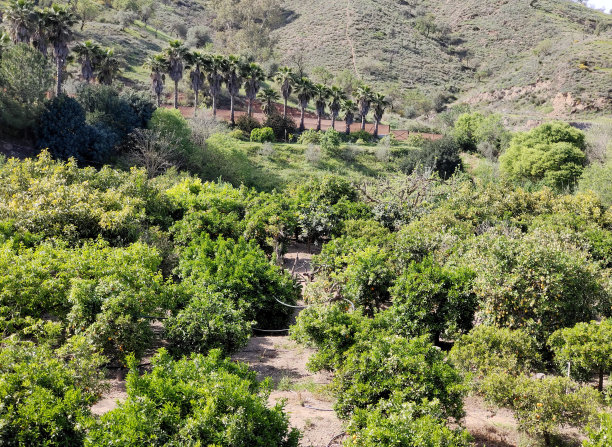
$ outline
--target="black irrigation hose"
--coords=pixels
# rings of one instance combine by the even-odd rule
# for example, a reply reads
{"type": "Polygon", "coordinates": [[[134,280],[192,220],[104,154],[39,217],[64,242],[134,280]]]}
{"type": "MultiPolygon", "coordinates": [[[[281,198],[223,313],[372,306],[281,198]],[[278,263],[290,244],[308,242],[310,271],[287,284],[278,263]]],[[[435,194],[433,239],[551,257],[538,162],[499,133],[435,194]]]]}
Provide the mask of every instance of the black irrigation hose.
{"type": "Polygon", "coordinates": [[[340,434],[335,436],[331,439],[327,445],[327,447],[331,447],[333,442],[337,439],[342,437],[346,435],[348,433],[344,432],[340,434]]]}
{"type": "Polygon", "coordinates": [[[303,407],[308,408],[313,410],[329,412],[333,412],[335,410],[331,409],[323,409],[319,408],[304,404],[303,407]]]}
{"type": "Polygon", "coordinates": [[[288,329],[268,329],[252,328],[253,330],[263,332],[287,332],[290,330],[288,329]]]}

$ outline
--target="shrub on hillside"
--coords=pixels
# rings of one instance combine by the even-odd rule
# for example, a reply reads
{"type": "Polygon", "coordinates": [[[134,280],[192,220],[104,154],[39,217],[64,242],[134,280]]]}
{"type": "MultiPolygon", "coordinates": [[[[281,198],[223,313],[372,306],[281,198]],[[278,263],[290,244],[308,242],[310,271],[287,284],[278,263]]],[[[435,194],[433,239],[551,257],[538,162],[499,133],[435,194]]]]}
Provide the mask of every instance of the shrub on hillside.
{"type": "Polygon", "coordinates": [[[592,424],[595,426],[588,429],[589,435],[588,439],[583,442],[583,447],[607,447],[612,439],[612,415],[608,413],[603,413],[599,415],[599,420],[598,424],[592,424]]]}
{"type": "Polygon", "coordinates": [[[320,140],[321,148],[328,156],[332,157],[336,157],[340,155],[341,151],[340,149],[342,140],[340,133],[332,129],[328,129],[326,132],[322,133],[320,140]]]}
{"type": "Polygon", "coordinates": [[[262,127],[264,128],[252,129],[250,136],[250,141],[253,142],[265,143],[266,142],[275,142],[275,135],[273,130],[269,127],[262,127]]]}
{"type": "Polygon", "coordinates": [[[518,134],[513,138],[508,149],[500,158],[500,164],[503,175],[512,181],[519,182],[541,183],[557,189],[572,188],[582,173],[586,161],[585,148],[585,137],[584,133],[568,124],[559,122],[550,122],[542,125],[526,133],[518,134]]]}
{"type": "Polygon", "coordinates": [[[115,445],[120,444],[141,445],[153,442],[157,445],[213,445],[221,447],[246,446],[297,447],[299,439],[299,431],[289,428],[289,418],[283,411],[282,403],[268,407],[268,382],[259,383],[246,365],[233,363],[230,359],[223,358],[220,351],[214,349],[208,356],[196,355],[175,361],[163,349],[152,359],[153,370],[140,376],[135,360],[129,361],[130,370],[127,380],[128,399],[116,409],[104,415],[88,433],[85,442],[85,446],[115,445]]]}
{"type": "Polygon", "coordinates": [[[364,144],[367,143],[371,143],[374,139],[373,135],[370,133],[364,130],[358,130],[360,131],[351,132],[349,136],[349,142],[356,143],[360,141],[364,144]]]}
{"type": "Polygon", "coordinates": [[[299,144],[320,144],[321,142],[322,132],[310,129],[305,131],[299,136],[298,141],[299,144]]]}
{"type": "Polygon", "coordinates": [[[236,119],[236,127],[244,132],[245,134],[250,136],[253,129],[261,128],[259,121],[252,117],[247,115],[242,115],[236,119]]]}
{"type": "Polygon", "coordinates": [[[462,162],[459,153],[460,148],[453,138],[444,138],[439,140],[425,142],[422,147],[411,150],[400,162],[400,169],[407,174],[430,169],[436,172],[444,179],[448,178],[458,171],[462,170],[462,162]]]}
{"type": "Polygon", "coordinates": [[[289,116],[285,117],[279,114],[270,114],[264,122],[263,127],[268,127],[272,129],[274,133],[275,137],[277,141],[288,141],[291,135],[295,134],[297,132],[297,128],[295,123],[293,119],[289,116]]]}

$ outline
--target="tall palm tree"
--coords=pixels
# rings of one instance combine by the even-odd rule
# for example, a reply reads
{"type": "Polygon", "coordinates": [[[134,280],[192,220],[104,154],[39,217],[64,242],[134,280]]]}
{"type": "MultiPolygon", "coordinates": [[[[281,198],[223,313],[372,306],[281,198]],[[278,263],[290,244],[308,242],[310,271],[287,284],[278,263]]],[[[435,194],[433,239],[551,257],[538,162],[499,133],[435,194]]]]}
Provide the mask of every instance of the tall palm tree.
{"type": "Polygon", "coordinates": [[[281,67],[274,76],[274,80],[280,84],[281,88],[281,92],[284,100],[283,117],[286,118],[287,114],[287,106],[288,100],[293,90],[295,83],[295,76],[291,68],[287,67],[281,67]]]}
{"type": "Polygon", "coordinates": [[[161,107],[161,96],[163,92],[165,83],[165,74],[168,70],[169,64],[165,54],[161,53],[153,56],[149,56],[144,65],[151,70],[151,76],[152,88],[157,100],[157,106],[161,107]]]}
{"type": "Polygon", "coordinates": [[[34,14],[32,29],[33,32],[32,37],[32,42],[35,48],[36,48],[46,57],[48,53],[49,38],[48,34],[50,25],[49,19],[50,9],[37,9],[34,14]]]}
{"type": "Polygon", "coordinates": [[[73,52],[77,54],[77,59],[81,66],[81,73],[84,80],[89,84],[94,78],[98,63],[102,55],[102,49],[98,44],[90,40],[86,40],[85,42],[79,43],[73,47],[73,52]]]}
{"type": "Polygon", "coordinates": [[[372,105],[374,109],[374,116],[375,122],[374,137],[377,137],[380,123],[384,114],[386,107],[388,107],[389,103],[385,96],[379,93],[375,93],[372,98],[372,105]]]}
{"type": "Polygon", "coordinates": [[[351,130],[351,126],[354,122],[355,113],[356,105],[352,100],[346,100],[341,102],[341,109],[345,115],[345,132],[347,136],[350,135],[351,130]]]}
{"type": "Polygon", "coordinates": [[[244,64],[238,56],[231,55],[226,59],[225,70],[225,80],[230,97],[230,121],[232,128],[235,124],[235,98],[238,94],[243,83],[243,68],[244,64]]]}
{"type": "Polygon", "coordinates": [[[332,122],[332,129],[336,130],[335,129],[335,123],[341,109],[343,101],[347,100],[347,96],[343,89],[336,86],[332,86],[329,90],[329,107],[331,112],[332,122]]]}
{"type": "Polygon", "coordinates": [[[253,102],[257,95],[261,87],[261,83],[265,80],[265,75],[263,70],[257,63],[251,63],[246,65],[244,71],[243,76],[245,80],[245,88],[246,94],[248,101],[248,115],[252,117],[252,108],[253,102]]]}
{"type": "Polygon", "coordinates": [[[305,110],[308,105],[309,101],[313,98],[314,94],[314,84],[307,78],[304,77],[296,81],[296,89],[298,100],[300,106],[301,112],[300,124],[299,129],[302,133],[305,129],[304,123],[305,110]]]}
{"type": "Polygon", "coordinates": [[[56,94],[58,97],[61,93],[62,83],[62,76],[64,68],[69,52],[68,44],[73,40],[73,33],[72,26],[77,23],[76,16],[65,7],[54,4],[51,7],[46,9],[48,24],[48,38],[53,47],[53,52],[56,64],[56,94]]]}
{"type": "Polygon", "coordinates": [[[175,86],[174,93],[174,108],[178,109],[178,91],[179,93],[178,85],[184,74],[184,62],[185,56],[188,50],[187,49],[180,40],[174,40],[169,42],[169,46],[165,51],[166,58],[168,62],[167,73],[174,82],[175,86]]]}
{"type": "Polygon", "coordinates": [[[363,84],[358,87],[356,94],[356,98],[358,102],[359,112],[361,116],[361,130],[365,130],[366,118],[369,112],[374,93],[370,86],[363,84]]]}
{"type": "Polygon", "coordinates": [[[209,89],[212,100],[213,116],[216,116],[217,108],[217,101],[222,88],[222,84],[224,79],[224,75],[226,68],[226,58],[220,55],[208,55],[206,61],[204,68],[209,86],[209,89]]]}
{"type": "Polygon", "coordinates": [[[321,124],[322,120],[330,93],[329,88],[323,84],[315,84],[313,88],[313,98],[315,101],[315,105],[317,116],[317,131],[321,131],[321,124]]]}
{"type": "Polygon", "coordinates": [[[4,18],[9,26],[9,35],[14,43],[29,43],[32,34],[35,21],[35,16],[34,3],[30,0],[11,0],[4,14],[4,18]]]}
{"type": "Polygon", "coordinates": [[[109,49],[103,49],[101,52],[98,63],[98,70],[97,77],[100,84],[107,85],[111,85],[115,76],[119,73],[121,68],[121,64],[119,60],[115,55],[113,49],[107,48],[109,49]]]}
{"type": "Polygon", "coordinates": [[[205,75],[202,69],[207,62],[206,55],[196,50],[197,51],[188,52],[185,57],[186,63],[187,63],[186,67],[190,69],[190,83],[191,87],[194,92],[194,116],[196,116],[198,106],[199,94],[203,87],[204,87],[205,75]]]}
{"type": "Polygon", "coordinates": [[[274,114],[275,110],[273,105],[273,101],[277,101],[280,97],[274,89],[270,88],[266,88],[258,93],[257,98],[261,99],[263,103],[263,110],[265,114],[269,116],[274,114]]]}

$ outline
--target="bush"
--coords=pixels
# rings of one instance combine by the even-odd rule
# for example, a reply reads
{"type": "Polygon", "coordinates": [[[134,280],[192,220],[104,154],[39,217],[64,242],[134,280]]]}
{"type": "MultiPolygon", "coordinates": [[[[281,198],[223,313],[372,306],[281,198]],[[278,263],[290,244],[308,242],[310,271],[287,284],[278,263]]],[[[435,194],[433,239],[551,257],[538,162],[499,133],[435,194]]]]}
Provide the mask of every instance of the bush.
{"type": "Polygon", "coordinates": [[[10,47],[2,52],[0,60],[0,134],[7,132],[20,133],[32,128],[42,110],[47,92],[53,84],[53,70],[47,59],[37,50],[25,44],[19,44],[10,47]]]}
{"type": "Polygon", "coordinates": [[[303,132],[298,139],[298,144],[321,144],[322,132],[310,129],[303,132]]]}
{"type": "Polygon", "coordinates": [[[523,373],[528,375],[540,362],[540,357],[534,340],[524,331],[480,325],[458,339],[451,350],[449,356],[454,365],[465,372],[475,374],[480,379],[495,372],[502,372],[514,375],[523,373]]]}
{"type": "Polygon", "coordinates": [[[409,340],[401,336],[380,334],[369,337],[363,337],[347,351],[345,361],[334,376],[334,385],[338,393],[338,400],[334,408],[341,417],[347,417],[359,409],[370,409],[389,400],[395,400],[419,404],[426,399],[430,401],[437,399],[440,404],[440,412],[443,417],[461,418],[463,414],[463,397],[466,389],[458,372],[444,359],[445,355],[430,343],[425,336],[409,340]]]}
{"type": "Polygon", "coordinates": [[[566,371],[568,361],[571,365],[570,370],[575,377],[584,381],[589,381],[593,373],[597,372],[599,379],[598,387],[599,391],[603,391],[604,372],[612,371],[612,318],[604,319],[600,322],[594,321],[587,323],[578,323],[574,327],[561,329],[553,333],[549,339],[549,343],[554,353],[554,359],[560,371],[566,371]]]}
{"type": "Polygon", "coordinates": [[[355,132],[351,132],[349,136],[349,141],[354,143],[361,144],[371,143],[374,139],[373,135],[370,133],[364,130],[360,130],[355,132]]]}
{"type": "Polygon", "coordinates": [[[245,133],[245,135],[251,135],[253,129],[257,129],[262,127],[259,121],[252,117],[247,115],[242,115],[236,119],[236,127],[245,133]]]}
{"type": "Polygon", "coordinates": [[[268,408],[268,382],[258,383],[255,376],[246,365],[236,364],[229,359],[222,358],[220,351],[214,350],[206,357],[197,354],[174,362],[163,349],[152,359],[153,369],[140,377],[135,360],[131,360],[127,382],[128,398],[117,409],[105,414],[89,432],[85,441],[85,446],[116,445],[199,445],[229,447],[238,445],[249,446],[297,447],[300,433],[295,429],[290,429],[288,416],[284,413],[282,403],[268,408]]]}
{"type": "Polygon", "coordinates": [[[250,136],[250,142],[257,142],[261,143],[268,142],[274,142],[275,138],[274,131],[268,127],[257,129],[252,129],[250,136]]]}
{"type": "Polygon", "coordinates": [[[292,309],[280,304],[279,301],[292,305],[297,301],[298,296],[297,287],[289,275],[269,262],[265,254],[253,241],[247,242],[241,238],[236,241],[220,237],[215,241],[206,235],[183,251],[179,265],[178,271],[183,279],[199,287],[210,286],[209,290],[221,293],[232,300],[240,308],[244,308],[247,321],[256,320],[259,329],[283,329],[287,327],[289,318],[293,313],[292,309]]]}
{"type": "Polygon", "coordinates": [[[325,151],[328,156],[333,157],[337,156],[341,154],[340,148],[342,140],[341,139],[340,133],[333,129],[329,129],[321,135],[321,148],[325,151]]]}
{"type": "Polygon", "coordinates": [[[612,415],[607,413],[602,413],[599,417],[599,429],[589,429],[589,438],[582,443],[583,447],[607,447],[612,439],[612,415]]]}
{"type": "Polygon", "coordinates": [[[284,117],[279,114],[273,114],[268,116],[264,122],[263,127],[268,127],[272,129],[275,135],[276,141],[287,141],[290,139],[290,135],[294,134],[298,131],[294,121],[290,116],[284,117]]]}
{"type": "Polygon", "coordinates": [[[201,25],[190,27],[187,31],[185,45],[191,48],[204,48],[207,44],[212,42],[210,29],[208,27],[201,25]]]}
{"type": "Polygon", "coordinates": [[[186,307],[176,312],[164,322],[165,333],[170,345],[170,351],[177,356],[186,355],[190,353],[199,353],[206,354],[212,349],[219,349],[225,354],[230,354],[246,345],[250,336],[252,323],[246,320],[244,310],[236,308],[236,304],[230,299],[221,294],[195,288],[187,288],[186,293],[191,297],[186,307]]]}
{"type": "Polygon", "coordinates": [[[516,135],[512,140],[508,149],[500,158],[501,170],[505,177],[516,182],[542,183],[548,186],[559,189],[573,187],[582,173],[586,158],[585,151],[585,134],[565,123],[557,122],[551,122],[540,126],[526,133],[516,135]]]}
{"type": "Polygon", "coordinates": [[[444,179],[448,178],[458,171],[462,170],[462,162],[459,153],[459,147],[453,139],[449,138],[432,141],[428,141],[420,148],[410,151],[404,159],[400,161],[400,169],[408,175],[416,171],[421,171],[431,169],[436,172],[444,179]]]}
{"type": "Polygon", "coordinates": [[[79,351],[77,356],[68,349],[56,352],[45,346],[37,346],[33,343],[17,341],[5,338],[0,353],[0,402],[0,444],[8,446],[35,445],[57,446],[82,445],[85,428],[91,419],[90,406],[97,400],[103,379],[103,373],[97,372],[105,360],[93,351],[86,348],[79,351]]]}
{"type": "Polygon", "coordinates": [[[470,331],[477,305],[476,297],[472,290],[472,281],[475,275],[471,270],[463,268],[450,269],[440,266],[429,257],[419,263],[413,262],[405,272],[396,280],[391,292],[393,299],[393,310],[406,328],[414,334],[431,334],[435,343],[439,344],[442,334],[447,339],[453,339],[460,334],[470,331]]]}
{"type": "Polygon", "coordinates": [[[547,446],[553,445],[551,438],[560,426],[582,427],[593,419],[598,409],[600,401],[599,393],[588,386],[580,386],[565,377],[546,377],[542,379],[532,378],[524,375],[514,376],[504,373],[496,373],[487,377],[482,387],[486,400],[496,405],[510,408],[518,421],[519,429],[531,435],[543,438],[547,446]]]}
{"type": "Polygon", "coordinates": [[[467,113],[460,115],[455,123],[453,133],[456,140],[464,151],[475,151],[480,140],[477,138],[477,134],[480,127],[485,118],[483,114],[479,112],[475,112],[473,113],[467,113]]]}
{"type": "Polygon", "coordinates": [[[245,134],[242,130],[238,129],[235,129],[229,133],[229,136],[237,140],[246,140],[247,138],[245,134]]]}

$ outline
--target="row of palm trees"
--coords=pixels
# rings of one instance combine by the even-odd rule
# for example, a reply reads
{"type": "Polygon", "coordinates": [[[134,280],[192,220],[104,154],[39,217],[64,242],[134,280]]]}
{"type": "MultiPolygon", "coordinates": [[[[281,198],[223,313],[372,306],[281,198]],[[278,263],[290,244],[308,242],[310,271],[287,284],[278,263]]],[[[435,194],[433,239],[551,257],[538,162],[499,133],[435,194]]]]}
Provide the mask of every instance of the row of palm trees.
{"type": "MultiPolygon", "coordinates": [[[[278,92],[271,88],[262,88],[266,77],[263,69],[258,64],[244,60],[236,56],[226,56],[204,53],[197,50],[190,51],[178,40],[173,40],[163,52],[149,57],[144,65],[151,71],[152,88],[160,106],[167,74],[174,83],[174,107],[178,109],[179,82],[184,78],[185,70],[189,70],[190,86],[194,93],[194,114],[197,113],[199,94],[207,84],[212,103],[213,116],[217,114],[218,100],[224,83],[230,96],[230,123],[235,126],[235,101],[244,86],[247,103],[247,115],[252,116],[254,99],[258,98],[262,100],[264,114],[275,113],[274,102],[280,99],[278,92]]],[[[379,125],[385,110],[389,104],[384,95],[374,92],[371,87],[363,84],[354,92],[354,100],[350,100],[344,90],[336,86],[329,87],[325,85],[315,83],[306,77],[299,77],[288,67],[282,67],[270,78],[280,84],[280,93],[284,99],[283,116],[287,118],[287,106],[291,95],[295,92],[301,112],[299,130],[304,131],[305,111],[310,103],[314,102],[317,118],[317,130],[320,130],[323,117],[329,107],[333,129],[340,112],[344,113],[346,125],[345,132],[349,133],[357,112],[361,118],[361,129],[365,131],[366,117],[372,108],[374,115],[375,124],[374,135],[378,134],[379,125]]]]}
{"type": "MultiPolygon", "coordinates": [[[[8,35],[0,36],[0,42],[4,42],[9,39],[15,44],[29,44],[40,51],[45,57],[52,56],[55,62],[56,70],[56,82],[55,91],[57,95],[61,94],[65,68],[70,59],[70,43],[74,40],[73,27],[79,19],[67,8],[56,4],[46,8],[39,8],[30,0],[11,0],[3,15],[3,19],[8,25],[8,35]],[[53,50],[49,56],[49,46],[53,50]]],[[[90,40],[76,45],[72,50],[76,54],[81,65],[81,74],[88,83],[97,78],[100,83],[110,85],[120,70],[120,61],[115,57],[113,49],[104,49],[90,40]]]]}

